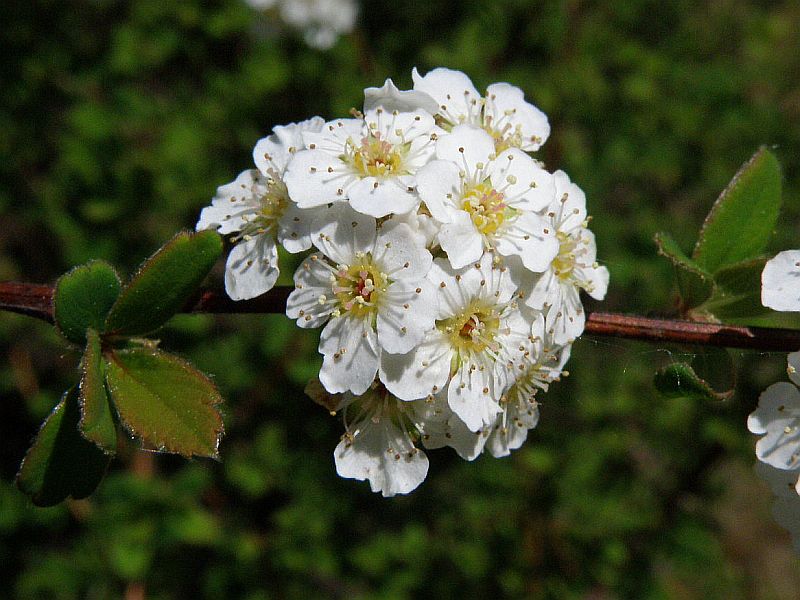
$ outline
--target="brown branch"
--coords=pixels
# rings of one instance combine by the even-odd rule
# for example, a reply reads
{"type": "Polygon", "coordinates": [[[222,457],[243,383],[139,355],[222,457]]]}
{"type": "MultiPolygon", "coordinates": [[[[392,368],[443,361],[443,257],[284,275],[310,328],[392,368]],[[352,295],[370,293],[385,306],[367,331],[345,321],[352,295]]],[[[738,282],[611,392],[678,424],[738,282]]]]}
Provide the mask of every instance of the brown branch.
{"type": "MultiPolygon", "coordinates": [[[[615,313],[591,312],[587,317],[585,335],[633,339],[661,343],[669,343],[751,349],[766,351],[792,352],[800,349],[800,330],[745,327],[667,319],[659,319],[615,313]]],[[[237,302],[230,299],[222,291],[207,289],[185,307],[184,312],[241,314],[246,313],[283,313],[291,287],[278,287],[255,299],[237,302]]],[[[20,313],[53,322],[52,287],[44,285],[9,282],[0,282],[0,309],[20,313]]]]}

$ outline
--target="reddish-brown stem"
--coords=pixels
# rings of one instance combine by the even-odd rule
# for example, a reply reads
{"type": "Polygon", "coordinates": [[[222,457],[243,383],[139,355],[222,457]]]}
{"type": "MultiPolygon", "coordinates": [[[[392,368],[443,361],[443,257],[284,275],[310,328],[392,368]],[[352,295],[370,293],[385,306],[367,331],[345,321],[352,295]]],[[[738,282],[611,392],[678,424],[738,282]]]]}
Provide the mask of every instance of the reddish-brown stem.
{"type": "MultiPolygon", "coordinates": [[[[800,330],[778,329],[735,326],[670,319],[660,319],[615,313],[591,312],[587,317],[585,335],[625,338],[661,343],[670,343],[789,352],[800,350],[800,330]]],[[[221,290],[205,289],[185,307],[184,312],[237,314],[246,313],[283,313],[288,295],[292,288],[278,287],[255,299],[237,302],[230,299],[221,290]]],[[[0,282],[0,309],[20,313],[53,322],[52,287],[44,285],[13,282],[0,282]]]]}

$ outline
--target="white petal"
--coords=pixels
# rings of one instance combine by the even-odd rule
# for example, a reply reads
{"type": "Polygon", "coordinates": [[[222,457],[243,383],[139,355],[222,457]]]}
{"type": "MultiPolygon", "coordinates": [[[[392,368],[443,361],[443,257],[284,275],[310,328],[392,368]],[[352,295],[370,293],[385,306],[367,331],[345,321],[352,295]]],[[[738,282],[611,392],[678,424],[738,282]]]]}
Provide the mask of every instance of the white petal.
{"type": "Polygon", "coordinates": [[[534,428],[538,424],[539,416],[538,404],[532,403],[524,403],[516,402],[508,407],[508,411],[504,420],[502,413],[498,418],[497,422],[492,426],[486,445],[490,453],[495,457],[508,456],[512,450],[518,449],[524,443],[527,438],[529,430],[534,428]]]}
{"type": "Polygon", "coordinates": [[[453,412],[463,421],[469,430],[475,432],[493,423],[497,414],[502,410],[499,405],[494,399],[494,384],[491,369],[470,369],[468,365],[462,365],[453,377],[448,387],[448,403],[453,412]]]}
{"type": "Polygon", "coordinates": [[[487,172],[495,189],[502,190],[507,205],[523,210],[539,211],[552,203],[555,193],[555,183],[552,175],[540,167],[536,161],[520,150],[513,148],[505,151],[487,166],[487,172]]]}
{"type": "Polygon", "coordinates": [[[538,310],[542,310],[545,304],[553,304],[560,301],[560,282],[557,280],[553,269],[549,268],[533,281],[533,285],[525,295],[525,304],[531,308],[538,310]]]}
{"type": "Polygon", "coordinates": [[[439,106],[438,112],[454,125],[467,120],[478,122],[481,110],[481,96],[465,73],[444,68],[438,68],[428,72],[423,78],[414,67],[412,74],[415,90],[425,92],[435,99],[439,106]]]}
{"type": "Polygon", "coordinates": [[[408,435],[393,424],[389,417],[377,417],[377,421],[368,417],[363,421],[351,442],[346,437],[339,443],[334,451],[334,456],[337,472],[342,477],[360,480],[369,480],[372,492],[381,492],[384,497],[410,493],[426,478],[429,464],[426,455],[414,447],[408,435]]]}
{"type": "Polygon", "coordinates": [[[355,178],[354,174],[350,166],[339,158],[321,150],[306,150],[296,153],[287,166],[284,178],[290,197],[301,208],[310,208],[327,204],[333,202],[340,202],[345,200],[347,191],[355,178]]]}
{"type": "Polygon", "coordinates": [[[571,285],[562,285],[558,284],[558,293],[551,306],[546,309],[546,327],[549,334],[557,344],[566,344],[572,342],[583,333],[585,325],[585,314],[577,288],[571,285]]]}
{"type": "Polygon", "coordinates": [[[388,112],[380,109],[376,110],[365,111],[364,120],[371,131],[380,133],[381,139],[395,145],[404,145],[422,136],[423,141],[428,141],[430,133],[441,130],[436,127],[434,117],[423,110],[415,110],[411,112],[388,112]]]}
{"type": "Polygon", "coordinates": [[[519,127],[523,140],[520,146],[523,151],[536,151],[548,139],[550,132],[550,126],[546,115],[536,107],[525,101],[523,92],[518,88],[507,83],[495,83],[487,87],[485,117],[491,115],[491,127],[502,130],[506,125],[510,125],[512,131],[519,127]]]}
{"type": "Polygon", "coordinates": [[[454,214],[461,211],[461,206],[459,202],[461,198],[462,186],[459,167],[450,161],[434,160],[427,164],[417,173],[416,180],[417,189],[420,197],[425,203],[433,217],[442,223],[451,222],[454,214]]]}
{"type": "Polygon", "coordinates": [[[495,153],[494,141],[490,135],[476,126],[466,124],[454,127],[450,134],[441,136],[436,143],[436,158],[443,160],[448,160],[454,163],[469,175],[475,174],[480,164],[486,167],[495,153]]]}
{"type": "Polygon", "coordinates": [[[358,212],[378,218],[393,214],[400,214],[412,211],[418,206],[419,198],[412,186],[407,185],[407,177],[376,178],[372,177],[366,177],[357,180],[349,187],[347,193],[350,205],[358,212]]]}
{"type": "Polygon", "coordinates": [[[376,237],[375,248],[372,254],[374,261],[391,279],[418,280],[424,278],[429,271],[432,264],[432,257],[429,251],[422,245],[409,226],[403,223],[395,223],[387,222],[376,237]]]}
{"type": "Polygon", "coordinates": [[[239,231],[258,210],[260,206],[260,199],[266,191],[266,186],[261,179],[260,174],[255,168],[241,172],[234,181],[219,187],[210,206],[203,208],[195,230],[215,229],[223,235],[239,231]]]}
{"type": "Polygon", "coordinates": [[[480,233],[476,228],[469,214],[463,210],[454,214],[452,222],[443,224],[440,230],[439,237],[440,246],[447,253],[448,259],[453,268],[458,269],[479,260],[483,253],[483,239],[480,233]]]}
{"type": "Polygon", "coordinates": [[[320,207],[309,209],[302,209],[290,202],[278,223],[277,239],[286,250],[292,253],[296,253],[308,250],[311,246],[311,231],[313,223],[327,207],[320,207]]]}
{"type": "Polygon", "coordinates": [[[309,257],[300,265],[294,275],[295,288],[290,294],[287,300],[286,313],[289,318],[297,320],[298,326],[305,328],[317,327],[328,317],[332,310],[331,305],[324,302],[325,297],[332,298],[333,296],[329,280],[330,271],[322,265],[323,258],[317,254],[309,257]],[[322,297],[323,302],[319,302],[322,297]]]}
{"type": "Polygon", "coordinates": [[[546,271],[559,251],[559,243],[552,228],[548,226],[547,220],[534,213],[525,212],[517,216],[505,229],[500,231],[493,239],[493,243],[498,252],[504,256],[515,255],[520,257],[524,266],[532,272],[541,272],[546,271]]]}
{"type": "Polygon", "coordinates": [[[570,232],[577,228],[581,227],[587,216],[585,193],[577,185],[573,183],[565,172],[558,170],[553,175],[555,186],[555,195],[550,210],[554,215],[553,219],[559,231],[566,233],[570,232]]]}
{"type": "Polygon", "coordinates": [[[378,367],[380,355],[380,349],[377,344],[377,335],[366,319],[346,315],[339,317],[333,317],[322,331],[320,342],[320,351],[323,355],[323,363],[319,376],[320,381],[329,392],[334,393],[349,391],[357,395],[364,393],[374,380],[378,367]]]}
{"type": "Polygon", "coordinates": [[[349,205],[340,203],[332,206],[322,211],[312,226],[312,243],[337,264],[352,265],[357,253],[367,253],[373,250],[376,233],[376,223],[374,218],[355,211],[349,205]]]}
{"type": "Polygon", "coordinates": [[[380,379],[391,393],[403,400],[412,400],[423,398],[444,388],[449,376],[451,356],[449,344],[445,336],[438,329],[431,330],[423,342],[407,354],[395,354],[383,353],[379,373],[380,379]]]}
{"type": "Polygon", "coordinates": [[[258,235],[247,240],[243,240],[236,244],[231,250],[226,263],[225,280],[225,288],[228,295],[234,300],[245,300],[261,295],[273,287],[279,274],[277,248],[274,240],[267,235],[258,235]]]}
{"type": "Polygon", "coordinates": [[[800,452],[800,393],[794,385],[786,382],[779,382],[770,386],[760,395],[758,408],[748,416],[748,428],[752,433],[765,434],[756,444],[756,456],[762,461],[779,469],[790,470],[799,467],[798,456],[800,452]]]}
{"type": "Polygon", "coordinates": [[[364,90],[364,112],[381,107],[388,112],[396,111],[407,112],[418,109],[422,109],[434,115],[438,110],[438,103],[426,93],[414,90],[402,91],[395,86],[391,79],[387,79],[381,88],[369,87],[364,90]]]}
{"type": "Polygon", "coordinates": [[[594,266],[587,268],[580,269],[580,276],[582,280],[589,284],[587,291],[591,297],[597,300],[603,300],[607,291],[610,276],[608,269],[604,266],[594,266]]]}
{"type": "Polygon", "coordinates": [[[767,262],[762,274],[762,288],[761,299],[764,306],[779,311],[800,311],[800,265],[800,250],[790,250],[781,252],[776,256],[767,262]]]}
{"type": "Polygon", "coordinates": [[[436,296],[432,284],[426,280],[420,281],[396,281],[390,285],[378,308],[377,327],[379,343],[384,353],[401,354],[409,352],[423,340],[427,332],[434,328],[436,312],[436,296]]]}
{"type": "Polygon", "coordinates": [[[271,135],[258,140],[253,151],[254,162],[263,175],[268,175],[274,170],[278,175],[282,175],[293,153],[304,148],[302,133],[306,131],[319,132],[326,122],[320,117],[313,118],[299,123],[293,123],[283,126],[276,126],[271,135]]]}
{"type": "Polygon", "coordinates": [[[413,405],[425,448],[434,449],[447,446],[453,448],[462,459],[471,461],[481,454],[487,438],[484,431],[472,432],[466,426],[452,411],[447,404],[447,395],[446,390],[429,399],[414,401],[413,405]]]}
{"type": "Polygon", "coordinates": [[[366,134],[363,119],[336,119],[325,124],[320,132],[304,131],[302,135],[305,148],[311,150],[321,150],[333,156],[339,156],[343,151],[346,144],[354,141],[359,141],[366,134]]]}

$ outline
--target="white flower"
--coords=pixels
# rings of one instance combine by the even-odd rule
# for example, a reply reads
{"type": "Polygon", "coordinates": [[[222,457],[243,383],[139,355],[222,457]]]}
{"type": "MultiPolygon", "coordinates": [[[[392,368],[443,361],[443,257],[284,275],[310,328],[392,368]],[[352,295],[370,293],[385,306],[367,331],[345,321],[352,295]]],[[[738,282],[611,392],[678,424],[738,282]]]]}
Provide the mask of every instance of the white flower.
{"type": "Polygon", "coordinates": [[[245,0],[255,9],[265,11],[277,5],[281,18],[285,23],[303,31],[305,40],[308,45],[322,50],[328,49],[333,46],[340,35],[350,32],[355,26],[358,10],[357,3],[353,0],[245,0]]]}
{"type": "Polygon", "coordinates": [[[433,258],[407,224],[387,222],[377,233],[374,218],[357,213],[343,203],[330,208],[317,223],[313,241],[322,253],[311,254],[295,272],[295,289],[287,299],[287,315],[303,327],[316,327],[329,320],[322,332],[319,349],[325,358],[319,377],[326,389],[332,393],[350,391],[357,395],[365,392],[373,381],[380,362],[392,353],[408,352],[423,339],[426,331],[434,327],[435,299],[430,282],[425,279],[433,258]]]}
{"type": "Polygon", "coordinates": [[[386,111],[412,112],[418,109],[424,110],[432,115],[436,114],[439,108],[437,102],[428,94],[414,90],[408,90],[402,91],[397,88],[391,79],[386,79],[384,84],[381,88],[369,87],[364,90],[364,112],[382,108],[386,111]]]}
{"type": "Polygon", "coordinates": [[[536,396],[540,391],[546,392],[551,382],[558,381],[566,373],[563,369],[570,356],[571,346],[555,344],[545,331],[544,320],[540,314],[536,319],[532,331],[533,335],[526,351],[513,367],[513,383],[500,402],[502,412],[498,414],[496,421],[491,427],[486,446],[491,454],[496,457],[506,456],[523,444],[527,437],[528,431],[537,426],[539,419],[539,408],[536,396]]]}
{"type": "Polygon", "coordinates": [[[380,371],[380,379],[393,394],[406,401],[434,395],[446,387],[449,407],[473,432],[494,422],[496,414],[500,412],[499,400],[507,386],[506,365],[530,335],[531,325],[518,309],[515,298],[516,289],[506,269],[493,265],[493,255],[487,252],[479,262],[456,271],[444,259],[436,259],[427,278],[438,294],[438,311],[435,327],[431,328],[422,343],[406,354],[384,355],[380,371]]]}
{"type": "Polygon", "coordinates": [[[410,112],[387,111],[381,108],[367,111],[363,119],[342,119],[327,123],[321,132],[304,135],[307,150],[298,152],[288,166],[285,178],[289,193],[299,206],[305,208],[346,201],[357,211],[375,217],[382,217],[394,213],[406,213],[415,209],[420,201],[416,192],[416,173],[428,160],[434,152],[434,142],[440,132],[431,115],[421,110],[410,112]]]}
{"type": "Polygon", "coordinates": [[[431,96],[439,106],[437,114],[444,128],[448,128],[463,123],[473,124],[486,130],[494,138],[498,154],[509,147],[515,147],[525,151],[537,151],[550,135],[550,128],[546,115],[536,107],[525,101],[523,91],[506,83],[495,83],[488,87],[485,96],[481,96],[465,73],[444,68],[437,68],[421,77],[415,68],[412,74],[414,82],[414,90],[424,92],[431,96]]]}
{"type": "Polygon", "coordinates": [[[759,460],[778,469],[787,470],[795,470],[800,468],[800,392],[796,386],[800,384],[800,375],[797,370],[800,366],[800,351],[787,355],[788,374],[793,383],[779,382],[770,386],[760,395],[758,408],[748,416],[748,429],[753,433],[764,436],[756,443],[756,454],[759,460]]]}
{"type": "Polygon", "coordinates": [[[439,233],[439,241],[452,266],[457,269],[479,260],[485,250],[495,250],[503,256],[518,255],[527,269],[539,272],[545,270],[558,252],[559,245],[550,224],[535,212],[549,204],[555,192],[552,177],[525,153],[513,147],[497,155],[492,137],[484,131],[469,125],[458,125],[449,134],[441,136],[435,145],[437,158],[418,171],[417,182],[419,194],[433,217],[443,224],[439,233]]]}
{"type": "Polygon", "coordinates": [[[429,464],[427,456],[415,446],[415,439],[419,438],[420,424],[417,419],[412,403],[402,401],[392,396],[381,384],[375,384],[363,394],[357,397],[345,393],[338,408],[342,409],[346,431],[333,453],[337,472],[342,477],[363,480],[368,479],[372,492],[381,492],[384,497],[410,493],[426,478],[429,464]]]}
{"type": "Polygon", "coordinates": [[[352,31],[355,25],[358,12],[358,6],[354,0],[282,0],[280,8],[281,16],[286,23],[304,31],[304,39],[308,45],[324,50],[332,47],[340,35],[352,31]]]}
{"type": "Polygon", "coordinates": [[[760,478],[768,483],[777,497],[772,509],[773,516],[777,523],[789,531],[792,537],[793,544],[796,550],[800,552],[800,497],[796,491],[797,472],[778,469],[759,461],[756,465],[756,471],[760,478]]]}
{"type": "Polygon", "coordinates": [[[435,395],[407,403],[414,409],[422,436],[422,441],[426,448],[433,449],[444,447],[452,447],[462,459],[471,461],[481,454],[487,439],[489,432],[487,428],[483,428],[475,432],[470,430],[466,425],[449,407],[446,388],[435,395]]]}
{"type": "Polygon", "coordinates": [[[211,205],[202,210],[196,229],[217,229],[220,234],[237,234],[231,240],[236,242],[227,259],[225,277],[226,292],[233,300],[244,300],[260,295],[273,287],[279,273],[276,240],[293,254],[310,248],[310,224],[317,212],[302,210],[289,198],[283,179],[285,168],[291,156],[302,143],[301,133],[305,131],[319,131],[325,123],[321,118],[316,117],[305,122],[275,127],[272,135],[259,140],[254,150],[254,160],[258,170],[253,169],[242,172],[234,182],[219,187],[211,205]]]}
{"type": "Polygon", "coordinates": [[[594,234],[587,229],[586,203],[583,191],[569,179],[564,172],[558,171],[554,174],[555,196],[548,210],[547,215],[559,244],[557,255],[545,272],[534,281],[525,301],[528,306],[544,312],[546,329],[556,344],[565,344],[572,341],[582,333],[585,325],[585,315],[579,293],[582,288],[593,298],[601,301],[605,296],[609,278],[608,270],[596,263],[596,247],[594,234]]]}
{"type": "Polygon", "coordinates": [[[781,252],[767,262],[762,273],[762,290],[761,297],[763,306],[779,311],[800,311],[800,250],[790,250],[781,252]]]}

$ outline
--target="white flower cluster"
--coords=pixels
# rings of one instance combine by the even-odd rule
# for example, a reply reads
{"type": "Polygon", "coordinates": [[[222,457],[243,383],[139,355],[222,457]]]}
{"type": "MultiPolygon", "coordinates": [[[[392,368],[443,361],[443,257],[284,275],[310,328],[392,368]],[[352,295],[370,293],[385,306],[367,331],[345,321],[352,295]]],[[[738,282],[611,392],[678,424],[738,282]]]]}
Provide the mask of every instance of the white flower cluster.
{"type": "MultiPolygon", "coordinates": [[[[777,522],[791,532],[795,548],[800,552],[800,389],[800,352],[794,352],[787,356],[787,373],[792,383],[780,382],[771,385],[760,395],[758,408],[748,417],[748,429],[753,433],[762,436],[756,444],[756,455],[759,461],[757,472],[772,488],[777,497],[773,509],[773,514],[777,522]]],[[[800,250],[783,251],[766,263],[762,276],[762,305],[780,311],[800,311],[800,250]]]]}
{"type": "Polygon", "coordinates": [[[271,9],[276,9],[281,19],[287,24],[303,32],[305,42],[310,46],[323,50],[331,48],[336,42],[340,35],[351,32],[355,26],[358,13],[358,7],[355,0],[245,0],[254,8],[264,11],[271,9]]]}
{"type": "Polygon", "coordinates": [[[319,118],[274,129],[272,135],[259,141],[254,150],[255,168],[244,172],[232,183],[220,187],[210,207],[203,209],[197,229],[216,228],[234,243],[226,267],[226,289],[233,299],[251,298],[271,289],[278,275],[277,242],[291,253],[315,248],[294,274],[295,288],[287,301],[287,315],[304,328],[322,327],[319,349],[324,358],[318,381],[309,386],[309,394],[332,411],[343,413],[346,431],[334,454],[339,475],[369,481],[373,490],[388,496],[410,492],[426,478],[429,460],[420,449],[449,446],[469,461],[487,449],[493,456],[504,456],[520,446],[539,419],[536,394],[561,377],[573,341],[582,333],[585,321],[579,290],[602,300],[608,284],[608,270],[596,262],[595,238],[589,230],[584,193],[561,171],[550,173],[526,152],[538,150],[550,134],[546,116],[526,101],[518,88],[499,82],[480,94],[464,73],[440,68],[421,76],[414,70],[414,90],[399,91],[389,79],[382,88],[367,88],[363,113],[325,123],[319,118]]]}

